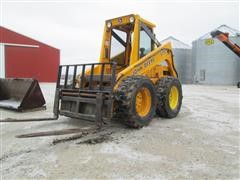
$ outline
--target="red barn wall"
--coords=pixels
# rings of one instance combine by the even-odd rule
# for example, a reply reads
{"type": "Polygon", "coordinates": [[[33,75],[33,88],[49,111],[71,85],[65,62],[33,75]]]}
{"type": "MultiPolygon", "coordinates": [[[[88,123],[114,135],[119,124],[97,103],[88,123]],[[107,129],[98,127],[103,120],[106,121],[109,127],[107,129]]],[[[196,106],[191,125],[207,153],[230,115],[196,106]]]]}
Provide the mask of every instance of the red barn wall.
{"type": "Polygon", "coordinates": [[[58,69],[60,62],[60,50],[45,44],[12,31],[2,27],[0,27],[0,42],[3,43],[24,44],[27,45],[36,45],[40,47],[29,47],[9,46],[5,45],[5,65],[6,77],[34,78],[41,82],[56,82],[58,69]]]}

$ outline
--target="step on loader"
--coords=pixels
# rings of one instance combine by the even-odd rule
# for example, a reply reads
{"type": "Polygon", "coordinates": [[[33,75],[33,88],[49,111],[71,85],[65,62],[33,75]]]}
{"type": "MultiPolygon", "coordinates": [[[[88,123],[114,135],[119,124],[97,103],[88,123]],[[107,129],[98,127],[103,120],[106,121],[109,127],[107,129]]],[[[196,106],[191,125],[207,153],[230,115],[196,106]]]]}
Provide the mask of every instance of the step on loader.
{"type": "Polygon", "coordinates": [[[127,126],[133,128],[140,128],[149,124],[155,115],[165,118],[173,118],[177,116],[181,107],[182,101],[182,89],[174,64],[172,48],[170,42],[165,44],[160,44],[154,33],[154,24],[142,18],[138,15],[129,15],[107,20],[104,29],[100,59],[98,63],[67,65],[61,65],[59,68],[54,107],[54,119],[57,119],[59,115],[75,118],[83,119],[95,122],[98,128],[115,117],[120,120],[127,126]]]}

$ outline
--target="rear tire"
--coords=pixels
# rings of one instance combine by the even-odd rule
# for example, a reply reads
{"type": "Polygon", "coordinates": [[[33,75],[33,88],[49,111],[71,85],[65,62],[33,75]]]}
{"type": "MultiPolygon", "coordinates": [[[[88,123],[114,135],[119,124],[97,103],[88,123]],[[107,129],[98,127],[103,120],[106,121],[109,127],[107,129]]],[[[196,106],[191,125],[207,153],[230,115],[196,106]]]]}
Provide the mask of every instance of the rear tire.
{"type": "Polygon", "coordinates": [[[118,88],[116,95],[116,109],[117,117],[121,119],[126,126],[133,128],[142,128],[143,126],[147,126],[151,121],[155,114],[156,106],[156,100],[155,89],[153,84],[147,77],[141,76],[131,76],[133,77],[129,77],[122,81],[118,88]]]}
{"type": "Polygon", "coordinates": [[[168,118],[173,118],[177,116],[181,108],[182,102],[182,89],[181,84],[179,80],[173,77],[165,77],[158,80],[158,81],[155,86],[156,89],[158,102],[157,103],[156,114],[161,117],[168,118]]]}

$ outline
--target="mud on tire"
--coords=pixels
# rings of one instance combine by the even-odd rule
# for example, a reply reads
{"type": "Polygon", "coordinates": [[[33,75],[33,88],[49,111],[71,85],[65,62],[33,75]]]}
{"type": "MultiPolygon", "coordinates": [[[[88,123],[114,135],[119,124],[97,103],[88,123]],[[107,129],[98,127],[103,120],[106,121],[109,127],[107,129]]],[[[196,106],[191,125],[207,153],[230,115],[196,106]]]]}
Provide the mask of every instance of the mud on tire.
{"type": "Polygon", "coordinates": [[[152,83],[147,77],[141,76],[131,76],[122,81],[118,88],[118,89],[116,93],[116,114],[117,118],[121,120],[126,125],[129,127],[134,128],[140,128],[144,126],[147,126],[151,121],[155,114],[156,106],[156,98],[154,85],[152,83]],[[138,93],[138,92],[142,90],[142,88],[146,88],[149,92],[149,97],[150,95],[151,101],[150,109],[148,112],[145,116],[140,116],[136,110],[136,97],[138,93]]]}
{"type": "Polygon", "coordinates": [[[157,99],[157,103],[156,114],[161,117],[168,118],[175,118],[180,110],[182,103],[182,89],[181,84],[178,79],[177,79],[173,77],[164,77],[157,81],[156,86],[155,84],[157,99]],[[170,91],[173,86],[175,86],[178,91],[178,102],[176,106],[177,107],[173,109],[170,107],[169,98],[170,91]]]}

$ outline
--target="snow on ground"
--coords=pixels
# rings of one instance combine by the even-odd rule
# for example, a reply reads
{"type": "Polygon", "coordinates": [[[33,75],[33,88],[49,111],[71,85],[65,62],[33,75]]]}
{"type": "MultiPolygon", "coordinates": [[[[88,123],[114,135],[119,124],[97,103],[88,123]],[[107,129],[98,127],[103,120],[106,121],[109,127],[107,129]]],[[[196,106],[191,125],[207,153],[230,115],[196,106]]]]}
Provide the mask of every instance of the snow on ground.
{"type": "MultiPolygon", "coordinates": [[[[166,119],[154,118],[149,126],[138,130],[129,129],[117,122],[107,125],[101,136],[103,140],[98,143],[94,144],[89,143],[91,139],[98,138],[99,134],[88,135],[81,139],[52,145],[53,140],[62,136],[41,137],[37,138],[18,139],[14,137],[20,134],[40,131],[55,130],[68,128],[89,127],[93,125],[91,123],[65,117],[60,117],[59,121],[20,123],[1,123],[1,153],[0,158],[2,179],[34,178],[70,179],[76,178],[105,179],[127,179],[131,178],[136,179],[239,179],[239,154],[239,90],[234,86],[217,86],[183,85],[183,105],[179,115],[173,119],[166,119]]],[[[18,113],[0,109],[0,117],[15,117],[19,118],[28,117],[46,117],[51,116],[54,96],[54,84],[41,84],[42,89],[47,102],[47,110],[43,111],[23,113],[18,113]]]]}

